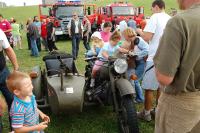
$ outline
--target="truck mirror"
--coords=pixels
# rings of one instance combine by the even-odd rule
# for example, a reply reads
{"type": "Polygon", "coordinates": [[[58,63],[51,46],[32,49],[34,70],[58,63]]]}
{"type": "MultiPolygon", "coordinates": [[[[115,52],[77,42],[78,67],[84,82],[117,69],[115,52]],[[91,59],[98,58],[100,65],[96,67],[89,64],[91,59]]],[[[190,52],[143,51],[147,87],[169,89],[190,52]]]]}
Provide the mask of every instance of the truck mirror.
{"type": "Polygon", "coordinates": [[[49,16],[53,16],[52,10],[53,9],[49,8],[49,16]]]}
{"type": "Polygon", "coordinates": [[[91,8],[89,6],[87,10],[88,10],[88,15],[91,15],[91,8]]]}

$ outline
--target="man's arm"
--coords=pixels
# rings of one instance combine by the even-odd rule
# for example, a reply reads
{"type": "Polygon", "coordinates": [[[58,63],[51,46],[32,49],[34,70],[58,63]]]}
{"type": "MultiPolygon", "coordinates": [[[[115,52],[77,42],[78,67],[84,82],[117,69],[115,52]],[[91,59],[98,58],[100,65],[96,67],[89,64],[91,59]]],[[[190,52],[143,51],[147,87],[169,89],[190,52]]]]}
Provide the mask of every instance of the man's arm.
{"type": "Polygon", "coordinates": [[[159,83],[164,86],[167,86],[171,84],[174,78],[175,77],[168,76],[163,74],[159,72],[159,70],[155,68],[156,76],[159,83]]]}
{"type": "Polygon", "coordinates": [[[148,32],[143,32],[142,29],[136,29],[136,31],[146,42],[150,42],[148,41],[152,40],[154,33],[148,32]]]}
{"type": "Polygon", "coordinates": [[[172,83],[176,77],[176,75],[180,67],[181,62],[182,54],[187,43],[186,39],[183,33],[184,33],[184,31],[180,25],[179,21],[178,21],[177,17],[172,18],[174,19],[169,20],[164,31],[162,38],[160,39],[160,43],[154,57],[154,62],[156,75],[157,79],[161,85],[163,85],[167,86],[171,84],[173,84],[172,83]]]}
{"type": "Polygon", "coordinates": [[[19,68],[19,67],[16,56],[12,48],[10,47],[9,47],[5,49],[4,50],[6,54],[9,58],[13,66],[14,70],[18,70],[19,68]]]}
{"type": "Polygon", "coordinates": [[[11,30],[13,29],[9,29],[5,31],[3,32],[5,33],[13,31],[11,30]]]}
{"type": "Polygon", "coordinates": [[[71,35],[71,20],[70,20],[67,26],[68,30],[68,33],[70,37],[71,35]]]}

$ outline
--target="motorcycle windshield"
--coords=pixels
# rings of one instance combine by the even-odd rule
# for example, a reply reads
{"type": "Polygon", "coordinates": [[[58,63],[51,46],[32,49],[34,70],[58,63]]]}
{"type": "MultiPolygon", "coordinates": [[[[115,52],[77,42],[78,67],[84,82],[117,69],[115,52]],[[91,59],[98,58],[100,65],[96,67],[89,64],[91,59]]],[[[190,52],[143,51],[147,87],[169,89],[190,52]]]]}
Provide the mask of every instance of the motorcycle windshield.
{"type": "Polygon", "coordinates": [[[117,6],[112,8],[113,15],[118,15],[122,16],[125,15],[129,15],[130,16],[135,15],[135,13],[134,8],[130,6],[131,7],[123,6],[125,7],[121,6],[117,6]]]}
{"type": "Polygon", "coordinates": [[[83,6],[61,6],[57,7],[58,8],[54,11],[56,12],[56,17],[62,18],[65,17],[72,16],[73,13],[76,12],[78,16],[83,16],[83,12],[84,14],[83,10],[83,6]]]}

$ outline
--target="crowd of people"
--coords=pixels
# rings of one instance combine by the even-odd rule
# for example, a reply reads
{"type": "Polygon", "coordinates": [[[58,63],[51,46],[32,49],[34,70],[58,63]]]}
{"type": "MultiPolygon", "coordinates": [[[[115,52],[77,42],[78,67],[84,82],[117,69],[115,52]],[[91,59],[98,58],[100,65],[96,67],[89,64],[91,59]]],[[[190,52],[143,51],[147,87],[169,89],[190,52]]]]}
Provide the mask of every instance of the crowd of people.
{"type": "MultiPolygon", "coordinates": [[[[72,55],[75,61],[78,57],[80,40],[83,39],[83,43],[86,50],[86,56],[98,56],[92,71],[92,77],[90,87],[94,87],[96,74],[100,68],[104,60],[107,60],[111,56],[118,56],[122,53],[137,55],[128,59],[128,78],[136,92],[135,103],[143,103],[145,108],[137,113],[138,118],[150,122],[154,117],[155,121],[155,133],[180,133],[193,132],[194,129],[200,130],[197,126],[200,121],[200,77],[199,68],[200,62],[199,49],[200,47],[198,33],[200,30],[199,16],[200,10],[200,0],[178,0],[179,8],[185,11],[172,17],[165,12],[165,2],[162,0],[153,0],[151,8],[153,14],[146,25],[138,28],[134,20],[130,18],[128,21],[122,20],[117,26],[115,20],[112,22],[103,22],[99,29],[91,24],[87,16],[84,15],[83,22],[79,19],[76,12],[73,13],[73,17],[67,26],[69,34],[72,40],[72,55]],[[157,104],[153,104],[154,98],[154,92],[157,92],[155,100],[157,104]],[[137,78],[133,80],[130,75],[136,75],[137,78]]],[[[0,17],[0,89],[6,100],[10,114],[9,117],[11,130],[18,132],[29,132],[42,131],[47,127],[47,123],[50,122],[50,118],[38,109],[32,91],[33,87],[30,78],[27,74],[17,71],[19,67],[16,56],[8,41],[12,38],[14,39],[13,48],[18,46],[22,49],[19,28],[20,27],[13,18],[11,27],[8,21],[4,20],[2,14],[0,17]],[[5,61],[6,54],[13,65],[14,71],[10,74],[5,61]],[[42,118],[43,122],[39,124],[39,116],[42,118]]],[[[31,56],[39,56],[39,51],[41,51],[41,39],[45,50],[52,51],[57,49],[55,42],[55,28],[50,18],[45,19],[40,22],[37,16],[27,21],[27,37],[29,49],[31,50],[31,56]]],[[[0,117],[4,106],[0,104],[0,117]]]]}
{"type": "Polygon", "coordinates": [[[40,52],[42,48],[41,44],[42,42],[45,51],[50,51],[50,52],[54,50],[58,50],[58,49],[55,44],[55,28],[53,23],[51,19],[48,16],[47,18],[42,20],[42,22],[41,23],[38,17],[39,16],[34,16],[33,20],[32,18],[30,18],[28,19],[26,25],[27,31],[27,35],[28,49],[31,50],[31,56],[38,57],[40,52]]]}

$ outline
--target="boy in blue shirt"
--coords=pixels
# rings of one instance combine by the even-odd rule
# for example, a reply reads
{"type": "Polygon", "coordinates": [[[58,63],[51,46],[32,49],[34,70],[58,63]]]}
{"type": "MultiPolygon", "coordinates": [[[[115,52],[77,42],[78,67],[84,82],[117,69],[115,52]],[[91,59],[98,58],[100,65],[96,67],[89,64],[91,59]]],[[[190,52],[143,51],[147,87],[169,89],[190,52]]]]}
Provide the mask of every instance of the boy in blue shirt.
{"type": "Polygon", "coordinates": [[[15,71],[9,75],[6,81],[7,86],[10,91],[14,94],[14,99],[10,110],[10,114],[12,127],[13,128],[15,132],[20,133],[24,132],[29,133],[41,133],[47,126],[48,122],[50,122],[50,118],[39,110],[36,103],[35,97],[32,92],[33,88],[31,80],[29,76],[29,75],[26,74],[21,72],[15,71]],[[44,119],[44,122],[39,123],[39,115],[43,121],[44,119]]]}

